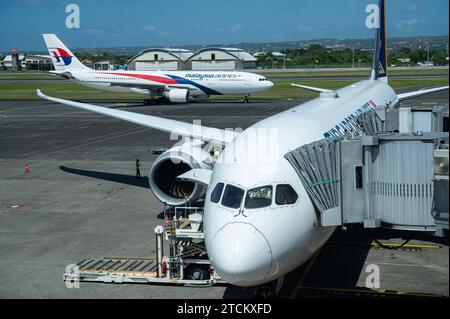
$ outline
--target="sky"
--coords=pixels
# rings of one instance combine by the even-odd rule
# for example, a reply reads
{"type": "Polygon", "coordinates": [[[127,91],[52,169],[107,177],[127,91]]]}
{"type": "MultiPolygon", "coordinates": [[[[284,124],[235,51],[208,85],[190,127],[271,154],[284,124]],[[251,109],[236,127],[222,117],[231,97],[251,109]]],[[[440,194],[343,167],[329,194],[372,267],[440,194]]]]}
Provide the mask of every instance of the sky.
{"type": "MultiPolygon", "coordinates": [[[[0,0],[0,51],[8,51],[13,48],[25,51],[46,51],[41,33],[56,33],[70,48],[88,48],[142,46],[158,46],[173,47],[192,44],[215,44],[273,42],[334,38],[340,39],[369,38],[373,37],[373,31],[365,28],[365,9],[368,4],[378,2],[374,0],[204,0],[172,0],[168,1],[142,0],[0,0]],[[77,4],[80,10],[80,28],[67,29],[66,24],[66,7],[70,4],[77,4]]],[[[444,35],[448,35],[449,23],[449,0],[387,0],[387,27],[389,37],[444,35]]]]}

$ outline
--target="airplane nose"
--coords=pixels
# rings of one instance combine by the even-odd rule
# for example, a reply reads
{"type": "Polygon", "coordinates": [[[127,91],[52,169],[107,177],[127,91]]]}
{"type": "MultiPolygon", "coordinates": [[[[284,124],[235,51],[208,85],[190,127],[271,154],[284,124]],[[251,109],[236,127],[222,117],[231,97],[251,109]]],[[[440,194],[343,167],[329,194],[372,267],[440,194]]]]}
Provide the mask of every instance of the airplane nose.
{"type": "Polygon", "coordinates": [[[208,252],[209,257],[215,269],[222,279],[231,284],[239,286],[253,286],[263,283],[271,268],[272,264],[272,258],[271,249],[263,234],[250,224],[242,223],[229,223],[217,232],[214,237],[208,252]]]}
{"type": "Polygon", "coordinates": [[[271,88],[274,86],[274,83],[270,81],[267,81],[268,87],[271,88]]]}

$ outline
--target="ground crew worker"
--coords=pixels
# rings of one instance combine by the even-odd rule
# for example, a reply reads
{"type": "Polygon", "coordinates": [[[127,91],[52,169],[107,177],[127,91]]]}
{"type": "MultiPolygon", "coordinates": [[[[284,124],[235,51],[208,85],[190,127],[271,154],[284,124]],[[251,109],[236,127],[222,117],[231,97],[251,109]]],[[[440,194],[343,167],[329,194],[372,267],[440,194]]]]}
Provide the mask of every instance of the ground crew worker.
{"type": "Polygon", "coordinates": [[[139,159],[136,159],[136,179],[140,179],[141,178],[140,171],[140,164],[141,166],[139,159]]]}

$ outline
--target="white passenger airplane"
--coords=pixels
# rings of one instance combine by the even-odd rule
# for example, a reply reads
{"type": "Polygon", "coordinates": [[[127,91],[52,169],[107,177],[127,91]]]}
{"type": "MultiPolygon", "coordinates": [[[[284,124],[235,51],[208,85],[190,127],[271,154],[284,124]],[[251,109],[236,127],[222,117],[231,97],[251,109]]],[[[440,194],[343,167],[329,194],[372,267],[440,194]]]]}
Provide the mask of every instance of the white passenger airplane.
{"type": "Polygon", "coordinates": [[[305,144],[327,138],[359,131],[360,127],[354,123],[354,116],[378,106],[395,107],[403,100],[447,89],[448,86],[400,94],[396,94],[387,81],[387,71],[385,25],[385,0],[380,0],[380,26],[377,30],[372,76],[368,79],[334,91],[317,88],[308,88],[322,93],[320,97],[258,122],[241,133],[210,128],[177,121],[50,97],[38,91],[38,96],[47,100],[99,113],[145,126],[182,135],[192,140],[164,153],[154,162],[149,174],[150,186],[156,197],[163,202],[177,206],[202,195],[202,187],[206,187],[203,224],[207,253],[215,269],[226,282],[239,286],[252,286],[264,284],[279,279],[308,260],[327,241],[335,227],[322,227],[314,206],[296,172],[283,155],[305,144]],[[276,130],[278,138],[275,143],[269,139],[263,139],[255,143],[245,143],[254,132],[260,130],[276,130]],[[213,158],[203,147],[206,142],[225,146],[218,159],[213,158]],[[263,148],[267,149],[264,160],[248,161],[248,154],[260,154],[263,148]],[[189,193],[188,197],[184,199],[184,193],[189,193]]]}
{"type": "Polygon", "coordinates": [[[100,71],[91,69],[81,63],[71,51],[53,34],[42,34],[56,71],[49,71],[82,85],[96,89],[114,92],[136,93],[146,95],[150,98],[144,100],[144,104],[151,104],[161,100],[166,99],[173,103],[186,103],[190,97],[208,97],[212,95],[243,95],[246,103],[250,94],[264,91],[272,87],[274,84],[261,75],[245,72],[205,71],[125,71],[121,70],[111,71],[100,71]]]}

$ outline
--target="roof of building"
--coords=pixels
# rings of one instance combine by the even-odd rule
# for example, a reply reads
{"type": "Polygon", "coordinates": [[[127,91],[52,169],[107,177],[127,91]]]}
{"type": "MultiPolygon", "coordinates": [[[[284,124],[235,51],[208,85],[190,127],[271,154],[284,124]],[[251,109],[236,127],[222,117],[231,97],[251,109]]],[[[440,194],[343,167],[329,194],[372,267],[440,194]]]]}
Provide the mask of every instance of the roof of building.
{"type": "Polygon", "coordinates": [[[191,59],[195,56],[201,53],[208,51],[222,51],[228,53],[243,62],[256,62],[257,60],[256,58],[247,52],[241,49],[237,48],[233,48],[213,47],[206,47],[208,48],[203,48],[195,52],[190,58],[191,59]]]}
{"type": "Polygon", "coordinates": [[[186,61],[188,59],[193,55],[192,51],[184,49],[172,48],[150,48],[142,51],[137,54],[130,59],[130,62],[134,60],[138,57],[146,53],[154,51],[160,51],[165,52],[173,56],[177,59],[182,61],[186,61]]]}
{"type": "Polygon", "coordinates": [[[282,58],[286,56],[287,55],[280,52],[258,52],[253,54],[255,56],[259,56],[268,55],[266,54],[270,53],[275,57],[280,57],[282,58]]]}
{"type": "MultiPolygon", "coordinates": [[[[6,55],[2,62],[12,62],[12,55],[6,55]]],[[[19,56],[19,60],[22,61],[25,57],[24,55],[20,54],[19,56]]]]}
{"type": "Polygon", "coordinates": [[[46,59],[50,59],[51,61],[51,57],[50,55],[46,55],[30,54],[26,54],[25,58],[46,59]]]}

